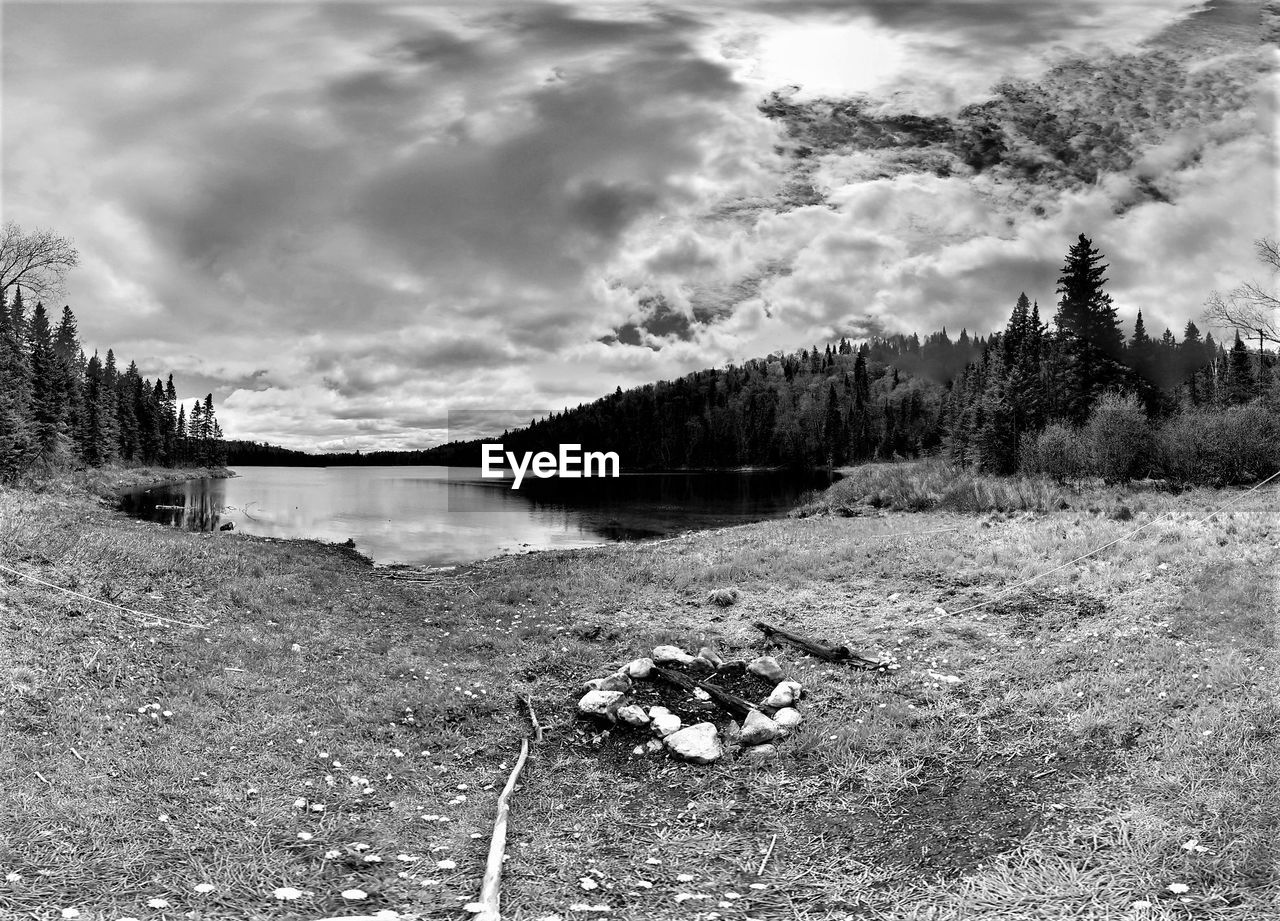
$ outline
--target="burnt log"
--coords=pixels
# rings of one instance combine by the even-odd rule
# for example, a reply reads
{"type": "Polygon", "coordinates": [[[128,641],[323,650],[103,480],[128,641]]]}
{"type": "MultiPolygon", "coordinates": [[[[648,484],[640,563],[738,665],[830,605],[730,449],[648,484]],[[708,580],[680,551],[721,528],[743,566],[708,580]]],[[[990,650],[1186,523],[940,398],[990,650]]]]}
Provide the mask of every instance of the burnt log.
{"type": "Polygon", "coordinates": [[[692,679],[672,670],[655,665],[651,672],[651,676],[688,692],[698,689],[703,691],[722,709],[739,720],[745,719],[748,713],[758,708],[756,705],[711,683],[692,679]]]}
{"type": "Polygon", "coordinates": [[[878,659],[874,659],[857,652],[844,645],[832,645],[793,633],[757,620],[753,625],[763,632],[768,640],[780,639],[818,658],[832,662],[846,663],[860,668],[875,669],[882,667],[883,663],[878,659]]]}

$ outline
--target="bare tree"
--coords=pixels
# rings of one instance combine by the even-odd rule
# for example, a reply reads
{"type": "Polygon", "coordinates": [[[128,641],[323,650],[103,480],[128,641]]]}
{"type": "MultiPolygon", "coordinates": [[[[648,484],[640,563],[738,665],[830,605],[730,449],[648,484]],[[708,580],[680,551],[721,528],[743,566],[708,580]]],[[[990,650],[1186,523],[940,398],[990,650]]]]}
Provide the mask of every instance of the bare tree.
{"type": "Polygon", "coordinates": [[[10,287],[19,286],[37,299],[60,293],[67,272],[79,263],[79,255],[71,241],[48,230],[38,229],[27,233],[15,222],[10,221],[5,223],[0,234],[0,298],[6,298],[10,287]]]}
{"type": "MultiPolygon", "coordinates": [[[[1272,290],[1257,283],[1248,282],[1233,289],[1224,296],[1214,291],[1206,303],[1204,317],[1210,324],[1235,329],[1245,338],[1256,338],[1259,343],[1259,371],[1265,368],[1264,348],[1268,341],[1280,344],[1280,300],[1272,290]]],[[[1264,238],[1254,243],[1259,259],[1271,268],[1273,278],[1280,269],[1280,249],[1275,239],[1264,238]]]]}

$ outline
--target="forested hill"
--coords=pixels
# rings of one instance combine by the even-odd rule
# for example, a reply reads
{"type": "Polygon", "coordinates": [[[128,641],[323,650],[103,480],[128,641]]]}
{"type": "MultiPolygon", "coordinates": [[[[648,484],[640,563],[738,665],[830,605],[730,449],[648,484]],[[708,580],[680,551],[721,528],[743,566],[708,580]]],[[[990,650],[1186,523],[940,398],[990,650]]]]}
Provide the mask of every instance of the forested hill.
{"type": "MultiPolygon", "coordinates": [[[[1127,400],[1153,424],[1192,409],[1213,412],[1274,397],[1273,354],[1248,348],[1237,336],[1229,351],[1188,321],[1179,338],[1170,329],[1150,336],[1139,312],[1133,331],[1124,333],[1107,292],[1103,257],[1082,234],[1067,254],[1057,290],[1058,304],[1051,323],[1042,322],[1038,306],[1023,294],[1015,298],[1007,328],[984,338],[940,331],[924,337],[895,335],[855,344],[845,340],[786,355],[776,355],[627,390],[549,416],[500,438],[508,452],[555,450],[559,444],[578,443],[586,450],[618,452],[624,470],[838,465],[943,451],[959,462],[995,472],[1013,472],[1044,432],[1084,425],[1104,396],[1127,400]]],[[[281,453],[264,445],[230,445],[232,463],[332,463],[480,465],[480,442],[464,442],[424,451],[317,456],[281,453]]]]}

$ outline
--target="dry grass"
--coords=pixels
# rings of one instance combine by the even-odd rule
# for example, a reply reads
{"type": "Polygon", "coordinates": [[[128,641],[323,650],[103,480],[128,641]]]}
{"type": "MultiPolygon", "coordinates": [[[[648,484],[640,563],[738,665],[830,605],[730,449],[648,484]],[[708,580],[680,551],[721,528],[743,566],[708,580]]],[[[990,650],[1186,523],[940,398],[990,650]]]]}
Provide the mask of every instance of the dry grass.
{"type": "Polygon", "coordinates": [[[871,464],[850,469],[844,478],[797,509],[795,517],[829,514],[848,516],[867,514],[872,510],[915,511],[942,510],[965,513],[1034,511],[1046,513],[1066,506],[1069,492],[1046,478],[1024,477],[1000,477],[981,475],[939,459],[929,459],[915,462],[871,464]]]}
{"type": "Polygon", "coordinates": [[[1277,912],[1274,849],[1280,813],[1274,638],[1278,544],[1275,493],[1255,493],[1213,521],[1197,521],[1229,496],[1221,492],[1072,494],[1070,509],[1048,514],[834,516],[763,523],[664,542],[494,559],[439,585],[395,583],[337,548],[236,536],[183,534],[120,518],[73,494],[0,492],[0,562],[133,608],[210,624],[208,631],[158,629],[12,578],[0,584],[0,917],[53,919],[72,906],[86,918],[303,919],[392,908],[407,917],[452,918],[478,891],[494,804],[526,726],[510,689],[530,692],[548,732],[514,801],[504,902],[513,919],[561,918],[1254,919],[1277,912]],[[710,643],[728,658],[761,650],[754,618],[896,656],[902,668],[891,676],[853,672],[779,652],[811,692],[807,721],[772,765],[727,760],[703,769],[642,757],[587,732],[571,715],[578,684],[661,642],[710,643]],[[958,617],[941,616],[1118,536],[1169,511],[1173,517],[1024,593],[958,617]],[[732,585],[737,604],[720,608],[708,593],[732,585]],[[339,894],[354,887],[369,893],[357,910],[339,894]],[[272,898],[281,885],[305,892],[296,903],[272,898]],[[762,876],[755,874],[774,834],[778,842],[762,876]]]}

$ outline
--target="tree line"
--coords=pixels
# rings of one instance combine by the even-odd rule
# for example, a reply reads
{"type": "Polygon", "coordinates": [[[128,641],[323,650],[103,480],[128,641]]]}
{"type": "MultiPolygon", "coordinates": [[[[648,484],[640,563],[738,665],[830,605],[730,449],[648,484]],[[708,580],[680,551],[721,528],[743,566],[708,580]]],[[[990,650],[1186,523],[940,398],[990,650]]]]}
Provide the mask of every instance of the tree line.
{"type": "Polygon", "coordinates": [[[177,466],[221,465],[226,461],[223,437],[211,394],[187,406],[178,400],[172,374],[165,381],[145,379],[134,361],[121,371],[113,351],[86,357],[80,341],[76,316],[65,305],[55,327],[41,299],[29,309],[25,291],[54,292],[61,272],[75,264],[74,252],[66,241],[46,232],[26,235],[10,223],[0,235],[0,481],[13,482],[32,472],[120,463],[177,466]]]}
{"type": "MultiPolygon", "coordinates": [[[[1057,287],[1057,308],[1049,323],[1042,320],[1038,303],[1020,294],[1004,329],[985,338],[946,333],[881,336],[854,345],[848,339],[634,388],[547,416],[500,438],[513,451],[553,450],[560,443],[580,443],[588,450],[617,450],[626,470],[768,466],[834,466],[938,453],[985,472],[1123,476],[1177,472],[1180,479],[1219,481],[1253,475],[1275,461],[1276,358],[1262,346],[1252,350],[1237,332],[1229,346],[1187,322],[1179,339],[1169,328],[1152,337],[1140,312],[1131,336],[1126,338],[1109,294],[1102,255],[1083,233],[1067,252],[1057,287]],[[1258,463],[1229,465],[1192,456],[1211,447],[1184,435],[1163,449],[1163,466],[1155,464],[1154,450],[1132,450],[1121,471],[1079,455],[1063,458],[1064,445],[1082,445],[1084,430],[1102,407],[1111,418],[1119,411],[1126,422],[1112,430],[1111,440],[1142,437],[1210,429],[1225,419],[1240,430],[1220,441],[1238,454],[1250,430],[1267,445],[1258,463]],[[1265,407],[1261,412],[1235,412],[1242,407],[1265,407]]],[[[478,466],[480,441],[472,441],[415,453],[415,462],[478,466]]],[[[1255,334],[1261,326],[1255,313],[1242,329],[1255,334]]],[[[1256,285],[1234,291],[1258,294],[1256,285]]],[[[1275,252],[1265,240],[1259,252],[1275,252]]]]}

